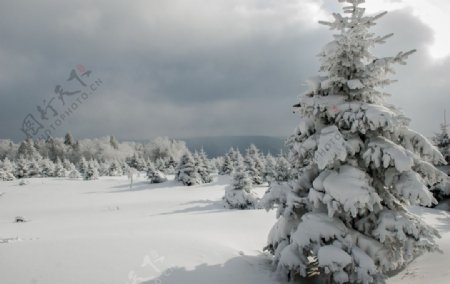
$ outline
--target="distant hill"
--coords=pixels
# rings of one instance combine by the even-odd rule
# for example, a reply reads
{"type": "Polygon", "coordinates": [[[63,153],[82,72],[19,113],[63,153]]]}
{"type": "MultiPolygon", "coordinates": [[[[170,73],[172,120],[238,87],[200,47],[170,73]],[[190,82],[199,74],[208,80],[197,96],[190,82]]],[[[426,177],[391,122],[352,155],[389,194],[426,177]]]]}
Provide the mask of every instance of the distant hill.
{"type": "Polygon", "coordinates": [[[232,147],[238,148],[243,154],[251,144],[255,144],[262,152],[266,154],[269,152],[275,155],[279,154],[281,150],[285,151],[285,138],[264,136],[213,136],[209,137],[183,138],[178,139],[185,141],[188,148],[192,151],[199,150],[203,148],[210,158],[220,156],[228,152],[228,150],[232,147]]]}

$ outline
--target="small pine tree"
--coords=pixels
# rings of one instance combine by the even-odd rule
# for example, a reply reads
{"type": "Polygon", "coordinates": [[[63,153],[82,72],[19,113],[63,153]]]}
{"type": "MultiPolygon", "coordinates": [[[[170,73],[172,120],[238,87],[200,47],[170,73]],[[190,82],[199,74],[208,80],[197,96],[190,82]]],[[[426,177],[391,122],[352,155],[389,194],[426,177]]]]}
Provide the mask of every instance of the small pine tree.
{"type": "Polygon", "coordinates": [[[7,181],[11,181],[15,179],[14,175],[15,169],[15,165],[6,157],[1,164],[0,171],[0,180],[7,181]]]}
{"type": "Polygon", "coordinates": [[[436,134],[435,135],[432,139],[433,143],[439,150],[442,154],[448,163],[450,163],[450,137],[448,131],[448,125],[445,116],[444,121],[444,122],[445,123],[441,124],[441,132],[436,134]]]}
{"type": "Polygon", "coordinates": [[[56,177],[65,177],[66,175],[66,169],[65,169],[63,164],[59,158],[58,158],[55,164],[54,165],[54,172],[53,176],[56,177]]]}
{"type": "Polygon", "coordinates": [[[113,160],[110,165],[108,175],[111,176],[121,176],[123,175],[123,171],[122,167],[121,167],[119,162],[115,160],[113,160]]]}
{"type": "Polygon", "coordinates": [[[177,180],[183,183],[184,185],[189,186],[197,185],[202,183],[202,180],[195,163],[195,161],[192,155],[188,150],[181,158],[177,171],[176,176],[176,180],[177,180]]]}
{"type": "Polygon", "coordinates": [[[110,136],[110,144],[113,149],[118,150],[119,148],[119,144],[118,142],[114,136],[110,136]]]}
{"type": "Polygon", "coordinates": [[[290,173],[291,169],[290,165],[288,161],[284,156],[280,155],[276,160],[275,171],[275,181],[280,182],[284,182],[289,180],[290,178],[290,173]]]}
{"type": "Polygon", "coordinates": [[[264,175],[264,180],[270,184],[275,178],[276,174],[275,168],[277,160],[269,153],[266,158],[266,164],[265,162],[264,172],[263,177],[264,175]]]}
{"type": "Polygon", "coordinates": [[[64,144],[67,146],[72,147],[74,144],[74,139],[71,133],[69,132],[65,135],[64,140],[64,144]]]}
{"type": "MultiPolygon", "coordinates": [[[[444,122],[441,126],[441,132],[435,135],[432,139],[433,143],[439,150],[446,160],[447,164],[450,163],[450,139],[448,131],[448,126],[446,117],[446,113],[444,111],[444,122]]],[[[437,200],[441,201],[449,198],[450,194],[450,179],[448,178],[443,181],[437,183],[431,187],[433,193],[437,200]]],[[[448,175],[450,174],[450,168],[447,166],[435,165],[440,169],[448,175]]]]}
{"type": "Polygon", "coordinates": [[[54,177],[55,175],[55,164],[50,160],[46,158],[45,158],[39,161],[39,176],[44,177],[54,177]]]}
{"type": "Polygon", "coordinates": [[[33,177],[40,177],[41,175],[42,170],[40,166],[41,166],[41,159],[37,160],[38,159],[32,159],[29,161],[28,168],[28,177],[32,178],[33,177]]]}
{"type": "Polygon", "coordinates": [[[79,173],[83,176],[85,176],[86,173],[88,168],[88,163],[84,157],[81,157],[81,158],[78,164],[78,169],[79,173]]]}
{"type": "Polygon", "coordinates": [[[252,183],[256,185],[259,185],[263,183],[262,175],[263,174],[259,171],[254,158],[248,154],[245,157],[244,162],[246,169],[247,173],[250,177],[252,179],[252,183]]]}
{"type": "Polygon", "coordinates": [[[21,158],[18,159],[16,164],[15,173],[14,175],[18,178],[25,178],[29,177],[29,161],[26,159],[21,157],[21,158]]]}
{"type": "Polygon", "coordinates": [[[84,175],[84,179],[87,180],[95,180],[99,178],[99,175],[96,163],[93,161],[89,161],[87,169],[84,175]]]}
{"type": "Polygon", "coordinates": [[[151,162],[150,162],[147,167],[147,177],[151,184],[152,183],[162,183],[167,181],[168,180],[166,176],[161,171],[157,170],[151,162]]]}
{"type": "Polygon", "coordinates": [[[248,174],[246,169],[240,157],[237,162],[236,168],[232,176],[232,185],[228,186],[225,191],[225,195],[223,199],[227,207],[231,208],[240,209],[245,209],[254,208],[257,202],[257,197],[251,192],[252,186],[252,180],[248,174]]]}
{"type": "Polygon", "coordinates": [[[258,148],[253,144],[252,143],[246,151],[246,154],[244,162],[247,168],[248,172],[252,179],[255,185],[259,185],[263,183],[264,181],[263,177],[264,173],[264,159],[258,148]]]}
{"type": "Polygon", "coordinates": [[[213,180],[211,173],[212,171],[211,166],[206,154],[203,149],[199,152],[201,153],[196,153],[196,155],[194,155],[198,169],[198,171],[201,177],[203,183],[211,183],[213,180]]]}
{"type": "Polygon", "coordinates": [[[75,166],[74,165],[72,169],[68,171],[68,177],[71,179],[80,179],[82,176],[78,170],[77,170],[75,166]]]}
{"type": "Polygon", "coordinates": [[[223,159],[223,162],[220,169],[219,174],[222,175],[229,175],[233,172],[234,168],[234,164],[230,156],[229,155],[225,155],[223,159]]]}

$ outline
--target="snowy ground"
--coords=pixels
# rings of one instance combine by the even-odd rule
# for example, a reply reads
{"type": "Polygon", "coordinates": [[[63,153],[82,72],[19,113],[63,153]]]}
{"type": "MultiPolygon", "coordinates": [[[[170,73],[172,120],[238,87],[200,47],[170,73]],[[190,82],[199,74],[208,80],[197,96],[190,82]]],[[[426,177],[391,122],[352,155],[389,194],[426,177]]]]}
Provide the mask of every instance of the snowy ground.
{"type": "MultiPolygon", "coordinates": [[[[128,181],[125,177],[115,178],[105,178],[95,181],[78,181],[62,179],[30,179],[27,185],[19,186],[17,181],[0,183],[0,283],[10,284],[39,283],[47,284],[96,283],[112,284],[117,283],[173,284],[178,283],[213,284],[274,284],[281,283],[272,277],[270,263],[261,253],[269,230],[275,221],[275,213],[262,210],[230,210],[223,208],[221,201],[228,178],[222,177],[212,184],[193,187],[183,187],[172,181],[153,186],[140,178],[131,192],[128,187],[128,181]],[[14,223],[15,216],[22,216],[29,221],[23,223],[14,223]]],[[[394,278],[390,279],[389,283],[412,284],[429,282],[435,284],[450,282],[450,215],[443,211],[428,209],[416,209],[416,212],[438,228],[442,235],[440,242],[443,254],[436,253],[423,256],[394,278]]],[[[260,195],[266,188],[258,188],[260,195]]]]}

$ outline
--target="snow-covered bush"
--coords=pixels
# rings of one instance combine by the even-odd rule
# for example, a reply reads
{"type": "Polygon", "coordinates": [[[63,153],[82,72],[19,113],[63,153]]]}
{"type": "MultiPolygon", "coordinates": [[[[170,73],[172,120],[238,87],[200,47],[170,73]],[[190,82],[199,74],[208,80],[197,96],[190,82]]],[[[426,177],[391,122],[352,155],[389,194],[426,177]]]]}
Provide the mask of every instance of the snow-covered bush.
{"type": "Polygon", "coordinates": [[[8,172],[2,169],[0,169],[0,181],[11,181],[15,179],[14,175],[10,172],[8,172]]]}
{"type": "Polygon", "coordinates": [[[111,176],[122,176],[123,174],[123,170],[119,162],[115,160],[113,160],[110,164],[108,170],[108,175],[111,176]]]}
{"type": "Polygon", "coordinates": [[[234,172],[232,176],[232,184],[225,189],[225,195],[223,199],[227,207],[231,208],[242,209],[254,208],[257,203],[257,198],[251,190],[253,185],[252,180],[248,174],[246,169],[241,159],[239,159],[234,172]]]}
{"type": "Polygon", "coordinates": [[[202,179],[199,173],[194,159],[192,155],[189,151],[186,151],[186,152],[181,158],[177,171],[176,176],[176,180],[182,182],[184,185],[189,186],[197,185],[202,183],[202,179]]]}
{"type": "Polygon", "coordinates": [[[82,178],[82,176],[78,171],[76,168],[72,168],[74,169],[68,171],[68,175],[67,176],[71,179],[78,179],[82,178]]]}
{"type": "Polygon", "coordinates": [[[360,6],[365,0],[339,0],[348,4],[344,9],[345,15],[334,13],[332,22],[320,22],[338,32],[332,42],[325,46],[320,55],[322,75],[308,81],[310,88],[302,97],[296,107],[301,117],[299,125],[292,136],[288,139],[289,159],[294,176],[286,183],[273,183],[260,204],[268,208],[276,205],[278,220],[269,234],[267,249],[273,254],[279,273],[292,278],[296,275],[306,276],[310,273],[318,274],[322,279],[332,283],[384,283],[384,275],[395,272],[404,267],[420,254],[437,249],[435,241],[438,232],[409,212],[409,205],[420,205],[429,206],[436,202],[427,187],[444,179],[444,175],[432,165],[445,162],[438,150],[423,136],[408,128],[409,121],[398,109],[384,102],[385,93],[378,89],[392,82],[386,75],[393,72],[393,63],[404,64],[411,52],[401,52],[392,57],[376,58],[370,52],[370,48],[391,36],[378,36],[368,31],[384,13],[376,16],[364,16],[365,9],[360,6]]]}
{"type": "Polygon", "coordinates": [[[168,180],[165,174],[162,172],[156,169],[153,164],[149,163],[147,167],[147,177],[151,183],[162,183],[167,181],[168,180]]]}
{"type": "Polygon", "coordinates": [[[15,170],[15,166],[7,157],[1,162],[0,169],[0,180],[6,181],[10,181],[15,179],[14,174],[15,170]]]}

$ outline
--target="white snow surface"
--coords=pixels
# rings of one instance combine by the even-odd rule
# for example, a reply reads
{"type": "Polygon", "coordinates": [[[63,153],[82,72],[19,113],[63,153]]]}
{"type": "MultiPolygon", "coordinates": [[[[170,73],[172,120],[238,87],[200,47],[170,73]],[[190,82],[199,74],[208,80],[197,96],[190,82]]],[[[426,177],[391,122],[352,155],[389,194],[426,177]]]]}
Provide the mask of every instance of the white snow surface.
{"type": "MultiPolygon", "coordinates": [[[[261,253],[270,230],[276,220],[275,211],[255,210],[232,210],[224,208],[221,200],[226,186],[231,182],[229,177],[220,176],[211,184],[186,187],[172,181],[160,184],[149,184],[143,174],[135,182],[133,190],[129,190],[129,182],[126,177],[102,177],[98,180],[89,181],[55,178],[29,179],[27,185],[19,186],[17,181],[0,182],[0,241],[0,283],[16,284],[31,283],[60,284],[91,283],[124,284],[128,283],[201,284],[213,283],[218,284],[268,284],[283,283],[275,277],[268,257],[261,253]],[[14,223],[15,216],[23,216],[28,222],[14,223]]],[[[450,258],[450,213],[439,210],[414,207],[414,211],[439,230],[442,236],[439,243],[443,253],[424,254],[388,282],[398,284],[416,284],[428,282],[435,284],[447,283],[450,276],[448,265],[450,258]]],[[[254,189],[260,196],[266,188],[259,187],[254,189]]]]}

